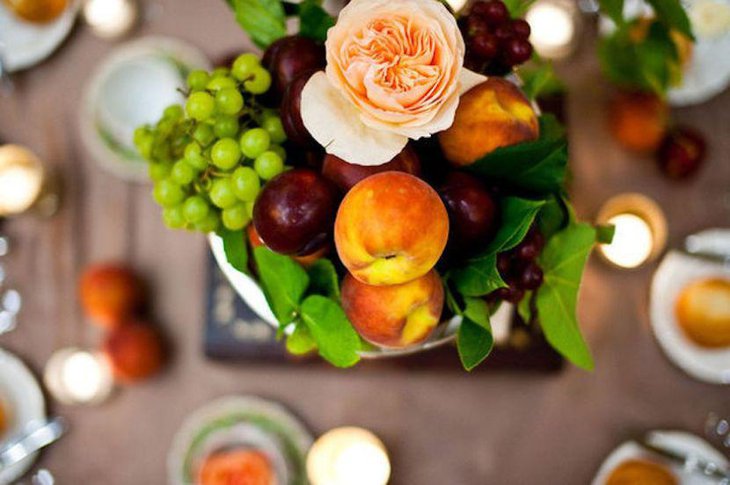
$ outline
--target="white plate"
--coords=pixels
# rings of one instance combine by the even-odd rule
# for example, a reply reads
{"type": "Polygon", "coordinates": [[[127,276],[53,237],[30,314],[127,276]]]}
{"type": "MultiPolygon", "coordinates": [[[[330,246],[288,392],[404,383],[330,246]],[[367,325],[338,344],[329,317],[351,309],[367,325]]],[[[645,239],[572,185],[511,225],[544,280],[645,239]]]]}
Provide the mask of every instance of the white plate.
{"type": "MultiPolygon", "coordinates": [[[[0,348],[0,399],[4,408],[9,415],[10,427],[0,441],[0,447],[6,439],[20,433],[33,421],[42,421],[46,419],[45,404],[43,395],[36,379],[24,364],[12,354],[0,348]]],[[[33,454],[15,465],[4,470],[0,471],[0,485],[4,485],[12,483],[26,473],[35,461],[37,454],[33,454]]]]}
{"type": "Polygon", "coordinates": [[[63,41],[70,32],[72,28],[79,9],[79,1],[72,1],[65,11],[55,20],[46,24],[36,24],[23,21],[16,16],[0,1],[0,53],[8,71],[13,72],[33,66],[48,57],[63,41]]]}
{"type": "Polygon", "coordinates": [[[276,473],[278,483],[284,485],[306,485],[306,455],[313,442],[312,436],[302,423],[284,407],[277,403],[253,396],[230,396],[213,401],[194,412],[187,418],[174,438],[167,460],[168,472],[168,482],[172,485],[191,485],[195,484],[189,478],[196,470],[202,459],[218,450],[237,446],[250,446],[259,450],[267,456],[276,473]]]}
{"type": "MultiPolygon", "coordinates": [[[[710,485],[718,482],[696,473],[686,473],[679,464],[667,462],[640,447],[637,443],[630,441],[624,443],[614,450],[604,461],[591,485],[603,485],[613,470],[622,463],[634,459],[648,459],[663,463],[676,475],[682,485],[710,485]]],[[[678,431],[653,431],[647,437],[649,443],[660,446],[685,454],[694,455],[709,460],[722,466],[728,467],[728,462],[722,454],[702,439],[692,434],[678,431]]]]}
{"type": "Polygon", "coordinates": [[[730,384],[730,348],[722,349],[707,349],[696,344],[687,338],[679,326],[675,313],[675,302],[681,291],[690,283],[697,280],[717,277],[730,279],[730,268],[721,263],[699,258],[675,251],[671,251],[665,257],[654,275],[651,287],[650,316],[651,325],[658,342],[670,360],[690,375],[702,381],[719,384],[730,384]]]}
{"type": "MultiPolygon", "coordinates": [[[[706,101],[725,90],[730,82],[730,27],[721,36],[703,36],[700,32],[696,32],[696,41],[688,64],[683,71],[682,85],[669,89],[668,94],[669,103],[674,106],[687,106],[701,103],[706,101]]],[[[624,14],[630,17],[651,14],[652,10],[643,0],[627,0],[624,5],[624,14]]],[[[613,31],[615,27],[612,21],[602,15],[600,22],[600,32],[605,35],[613,31]]],[[[694,5],[704,0],[683,0],[683,5],[690,11],[694,5]]],[[[714,0],[729,6],[730,0],[714,0]]]]}
{"type": "Polygon", "coordinates": [[[184,97],[177,89],[185,87],[187,72],[193,69],[209,69],[209,61],[198,49],[176,39],[160,37],[148,37],[124,44],[111,53],[94,72],[86,88],[80,112],[80,128],[83,142],[94,158],[102,167],[120,178],[140,182],[148,182],[147,163],[138,154],[132,140],[134,131],[139,125],[157,122],[167,105],[184,103],[184,97]]]}

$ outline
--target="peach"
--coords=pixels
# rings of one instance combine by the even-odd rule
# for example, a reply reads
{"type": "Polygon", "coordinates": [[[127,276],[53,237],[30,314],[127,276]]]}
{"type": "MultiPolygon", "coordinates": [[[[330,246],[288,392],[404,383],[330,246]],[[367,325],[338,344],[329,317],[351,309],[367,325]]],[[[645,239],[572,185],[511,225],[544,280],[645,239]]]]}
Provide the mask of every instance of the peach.
{"type": "Polygon", "coordinates": [[[375,286],[362,283],[351,275],[345,277],[342,287],[342,302],[344,310],[356,330],[365,340],[378,346],[394,348],[402,348],[421,342],[428,338],[439,323],[444,301],[444,293],[441,279],[435,271],[431,270],[423,276],[403,284],[387,286],[375,286]]]}
{"type": "MultiPolygon", "coordinates": [[[[290,256],[301,265],[306,268],[310,266],[315,262],[325,256],[329,250],[329,245],[328,245],[310,254],[299,256],[290,256]]],[[[260,237],[253,224],[250,224],[247,229],[248,238],[252,248],[254,249],[260,246],[265,246],[265,244],[260,237]]]]}
{"type": "Polygon", "coordinates": [[[204,460],[199,470],[197,483],[201,485],[269,485],[275,482],[274,472],[268,459],[262,452],[245,449],[240,450],[222,451],[214,453],[204,460]]]}
{"type": "Polygon", "coordinates": [[[610,474],[606,481],[606,485],[637,485],[642,484],[665,485],[675,485],[679,483],[677,478],[670,469],[663,465],[652,461],[642,460],[628,460],[618,465],[610,474]]]}
{"type": "Polygon", "coordinates": [[[105,264],[89,266],[81,276],[79,287],[79,294],[84,311],[99,325],[108,328],[115,328],[138,311],[143,304],[144,294],[141,282],[131,270],[121,265],[105,264]]]}
{"type": "Polygon", "coordinates": [[[436,264],[446,245],[449,231],[449,220],[444,204],[434,189],[415,176],[400,172],[385,172],[368,177],[354,186],[343,199],[337,214],[334,231],[336,248],[341,261],[354,277],[364,283],[372,285],[390,285],[404,283],[423,276],[436,264]]]}
{"type": "Polygon", "coordinates": [[[148,324],[141,322],[129,322],[111,331],[106,337],[102,346],[102,350],[110,363],[115,378],[124,383],[132,383],[149,377],[158,372],[162,365],[164,359],[162,342],[158,332],[148,324]]]}
{"type": "Polygon", "coordinates": [[[374,174],[389,171],[399,171],[412,174],[420,177],[421,169],[420,159],[414,149],[408,144],[401,153],[385,164],[373,166],[367,166],[352,164],[347,162],[332,154],[327,154],[323,160],[322,174],[345,192],[349,190],[360,181],[374,174]]]}
{"type": "Polygon", "coordinates": [[[537,139],[539,135],[539,125],[537,116],[530,102],[515,84],[500,77],[490,77],[489,79],[466,92],[461,98],[452,126],[439,134],[439,140],[445,156],[451,163],[457,166],[469,165],[497,148],[537,139]]]}
{"type": "Polygon", "coordinates": [[[669,119],[669,109],[666,103],[655,94],[643,92],[621,92],[613,99],[609,107],[609,127],[616,140],[627,149],[639,152],[651,152],[658,147],[666,133],[669,119]]]}

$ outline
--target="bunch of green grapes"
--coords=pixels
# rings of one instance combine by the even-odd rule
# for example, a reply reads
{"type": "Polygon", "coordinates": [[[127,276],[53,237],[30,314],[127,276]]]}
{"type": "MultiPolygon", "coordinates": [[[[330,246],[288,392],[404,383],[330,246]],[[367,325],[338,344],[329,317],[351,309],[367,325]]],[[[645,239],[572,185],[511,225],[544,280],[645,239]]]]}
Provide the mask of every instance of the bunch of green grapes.
{"type": "Polygon", "coordinates": [[[267,92],[271,85],[271,75],[261,65],[258,56],[248,53],[237,57],[230,69],[220,67],[209,73],[202,70],[191,71],[187,79],[188,92],[185,106],[174,105],[166,108],[161,119],[154,125],[141,126],[135,131],[134,142],[141,155],[149,162],[149,175],[154,182],[153,197],[163,209],[163,219],[167,227],[200,231],[206,233],[216,231],[221,225],[230,230],[243,229],[251,220],[254,202],[263,183],[273,178],[285,169],[286,152],[281,145],[287,138],[277,111],[262,107],[255,98],[267,92]]]}

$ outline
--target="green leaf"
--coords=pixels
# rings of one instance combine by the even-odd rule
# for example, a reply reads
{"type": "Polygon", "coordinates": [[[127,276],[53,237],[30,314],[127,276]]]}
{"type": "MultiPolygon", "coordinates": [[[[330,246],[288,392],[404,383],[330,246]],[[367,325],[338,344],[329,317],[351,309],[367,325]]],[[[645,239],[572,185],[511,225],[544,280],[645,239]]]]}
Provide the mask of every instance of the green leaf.
{"type": "Polygon", "coordinates": [[[280,0],[233,0],[233,6],[236,20],[239,24],[249,35],[254,43],[263,50],[276,40],[282,37],[286,36],[286,18],[282,4],[280,0]]]}
{"type": "Polygon", "coordinates": [[[658,19],[668,27],[676,30],[693,40],[695,39],[691,26],[690,21],[686,13],[679,0],[647,0],[652,7],[658,19]]]}
{"type": "Polygon", "coordinates": [[[500,276],[496,266],[497,253],[492,253],[479,258],[467,261],[465,265],[451,270],[451,277],[458,292],[465,296],[483,296],[499,288],[507,286],[500,276]]]}
{"type": "Polygon", "coordinates": [[[243,230],[233,231],[225,229],[220,229],[217,234],[222,238],[227,261],[237,270],[246,274],[249,274],[248,263],[248,250],[245,235],[243,230]]]}
{"type": "Polygon", "coordinates": [[[308,289],[308,294],[320,294],[334,299],[338,301],[340,297],[339,278],[333,264],[329,259],[321,258],[313,263],[308,269],[308,273],[310,281],[310,285],[308,289]]]}
{"type": "Polygon", "coordinates": [[[576,315],[576,310],[579,287],[585,264],[596,239],[595,229],[588,224],[572,224],[550,239],[538,261],[544,272],[544,281],[537,293],[536,303],[541,326],[550,345],[576,365],[585,369],[593,369],[594,363],[589,350],[580,332],[576,315]]]}
{"type": "Polygon", "coordinates": [[[498,148],[465,168],[485,178],[511,185],[515,187],[544,194],[557,192],[562,188],[565,178],[568,158],[567,143],[562,125],[552,115],[547,114],[540,116],[540,136],[538,140],[498,148]]]}
{"type": "Polygon", "coordinates": [[[463,367],[468,371],[472,370],[487,358],[491,352],[494,342],[490,325],[484,326],[468,318],[464,317],[457,333],[457,349],[463,367]]]}
{"type": "Polygon", "coordinates": [[[536,65],[521,69],[520,74],[523,81],[522,90],[528,98],[534,100],[540,96],[558,93],[565,91],[565,87],[556,74],[551,62],[537,61],[536,65]]]}
{"type": "Polygon", "coordinates": [[[483,254],[493,254],[506,251],[518,245],[524,238],[539,211],[545,204],[545,200],[533,200],[514,197],[504,197],[501,202],[501,218],[502,224],[494,238],[483,254]]]}
{"type": "Polygon", "coordinates": [[[317,348],[317,345],[312,336],[311,333],[306,325],[300,322],[296,325],[292,334],[287,338],[286,347],[289,352],[295,355],[305,355],[311,352],[317,348]]]}
{"type": "Polygon", "coordinates": [[[599,0],[600,10],[606,15],[618,26],[622,26],[625,22],[623,14],[624,6],[624,0],[599,0]]]}
{"type": "Polygon", "coordinates": [[[524,322],[529,324],[533,319],[532,303],[534,292],[532,291],[527,291],[522,299],[518,302],[517,307],[517,312],[520,317],[524,322]]]}
{"type": "Polygon", "coordinates": [[[317,0],[304,0],[299,6],[298,12],[300,19],[300,34],[318,41],[325,41],[327,37],[327,32],[335,23],[335,19],[325,11],[317,0]]]}
{"type": "Polygon", "coordinates": [[[569,213],[567,207],[568,202],[564,200],[561,196],[556,195],[549,198],[538,214],[537,219],[537,223],[540,230],[546,240],[566,226],[570,219],[569,213]]]}
{"type": "Polygon", "coordinates": [[[650,87],[654,92],[662,94],[666,92],[671,83],[673,66],[677,63],[678,55],[677,48],[672,39],[668,28],[660,22],[653,22],[649,28],[646,38],[636,46],[638,65],[645,85],[650,87]]]}
{"type": "Polygon", "coordinates": [[[527,11],[530,7],[537,0],[504,0],[505,5],[506,5],[511,17],[516,18],[520,18],[524,17],[527,11]]]}
{"type": "Polygon", "coordinates": [[[616,226],[612,224],[606,225],[600,225],[596,226],[596,242],[602,244],[610,244],[613,240],[615,233],[616,226]]]}
{"type": "Polygon", "coordinates": [[[491,331],[490,318],[490,311],[486,302],[480,298],[468,297],[464,299],[465,303],[465,307],[463,313],[464,316],[482,327],[491,331]]]}
{"type": "Polygon", "coordinates": [[[281,326],[289,325],[295,318],[302,298],[309,284],[309,278],[305,270],[290,257],[276,253],[265,247],[261,246],[254,249],[254,257],[258,270],[260,284],[271,309],[281,326]]]}
{"type": "Polygon", "coordinates": [[[331,299],[318,295],[313,295],[306,298],[301,306],[301,318],[308,328],[319,349],[319,354],[332,364],[338,367],[349,367],[357,363],[360,359],[358,352],[361,346],[360,338],[351,325],[340,305],[331,299]]]}

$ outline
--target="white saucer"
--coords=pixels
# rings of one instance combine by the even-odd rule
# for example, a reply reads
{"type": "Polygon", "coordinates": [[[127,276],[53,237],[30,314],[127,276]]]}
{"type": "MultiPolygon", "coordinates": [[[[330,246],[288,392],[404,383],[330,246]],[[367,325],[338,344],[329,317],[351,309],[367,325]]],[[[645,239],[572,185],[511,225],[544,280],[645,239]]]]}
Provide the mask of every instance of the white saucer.
{"type": "Polygon", "coordinates": [[[229,396],[214,401],[193,412],[185,421],[175,436],[167,460],[169,485],[193,485],[195,473],[200,462],[208,455],[218,450],[240,446],[255,448],[265,454],[271,463],[277,478],[277,483],[286,484],[306,483],[306,455],[313,442],[313,437],[300,421],[280,404],[253,396],[229,396]]]}
{"type": "Polygon", "coordinates": [[[140,125],[157,122],[167,106],[177,103],[182,105],[184,98],[177,88],[184,88],[187,74],[190,70],[209,67],[209,60],[196,48],[176,39],[160,37],[147,37],[127,43],[117,48],[97,68],[87,85],[80,112],[80,127],[83,142],[98,163],[105,169],[123,179],[140,182],[148,182],[147,163],[138,154],[133,142],[133,131],[140,125]]]}
{"type": "Polygon", "coordinates": [[[13,14],[4,4],[0,1],[0,53],[9,73],[33,66],[48,57],[63,41],[71,31],[79,9],[79,1],[72,1],[65,11],[55,20],[47,24],[36,24],[23,21],[13,14]]]}
{"type": "MultiPolygon", "coordinates": [[[[671,471],[676,475],[682,485],[715,485],[717,481],[696,473],[685,473],[679,464],[666,462],[632,441],[628,441],[616,448],[604,461],[594,479],[591,485],[603,485],[613,470],[620,464],[629,460],[640,459],[648,459],[666,464],[671,471]]],[[[728,462],[722,454],[702,439],[692,434],[679,431],[654,431],[649,434],[648,439],[649,443],[676,451],[685,454],[691,454],[711,461],[722,466],[728,467],[728,462]]]]}
{"type": "Polygon", "coordinates": [[[730,348],[718,349],[709,349],[699,346],[687,338],[679,326],[675,313],[675,303],[678,296],[687,284],[697,280],[715,277],[730,278],[730,268],[722,263],[696,257],[676,251],[669,251],[656,271],[651,286],[650,319],[652,328],[658,342],[670,360],[690,375],[699,380],[719,384],[730,384],[730,348]]]}
{"type": "MultiPolygon", "coordinates": [[[[45,401],[37,380],[25,365],[14,355],[0,348],[0,399],[5,410],[8,414],[11,425],[0,441],[0,448],[6,439],[22,432],[27,425],[34,421],[41,421],[46,420],[45,401]]],[[[37,454],[33,454],[15,465],[0,471],[0,485],[6,485],[14,482],[26,473],[35,461],[37,454]]]]}

